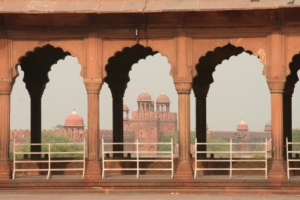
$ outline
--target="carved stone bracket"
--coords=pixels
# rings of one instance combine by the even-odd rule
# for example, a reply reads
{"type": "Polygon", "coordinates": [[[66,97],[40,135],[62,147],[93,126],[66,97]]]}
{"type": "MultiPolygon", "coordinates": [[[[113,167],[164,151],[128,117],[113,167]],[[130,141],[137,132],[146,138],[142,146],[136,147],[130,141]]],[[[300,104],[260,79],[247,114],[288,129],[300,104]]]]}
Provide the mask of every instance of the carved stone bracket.
{"type": "Polygon", "coordinates": [[[190,94],[192,87],[192,82],[175,82],[175,86],[178,94],[190,94]]]}
{"type": "Polygon", "coordinates": [[[88,94],[99,94],[99,92],[103,84],[103,79],[84,79],[84,83],[88,94]]]}
{"type": "Polygon", "coordinates": [[[8,95],[10,94],[12,90],[12,84],[13,86],[12,81],[11,79],[0,79],[0,95],[8,95]]]}

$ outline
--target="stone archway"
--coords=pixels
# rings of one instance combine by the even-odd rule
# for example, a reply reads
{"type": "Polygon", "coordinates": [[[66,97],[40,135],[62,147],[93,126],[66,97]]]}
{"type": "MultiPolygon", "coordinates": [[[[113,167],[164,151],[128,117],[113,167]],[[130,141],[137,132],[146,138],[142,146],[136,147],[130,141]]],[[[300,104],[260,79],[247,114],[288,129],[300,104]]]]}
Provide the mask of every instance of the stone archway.
{"type": "MultiPolygon", "coordinates": [[[[296,84],[299,80],[299,78],[297,74],[298,70],[300,70],[300,54],[297,54],[293,56],[292,60],[289,65],[290,73],[286,78],[286,81],[284,86],[283,97],[283,141],[284,147],[286,146],[286,139],[287,137],[289,141],[292,141],[292,98],[294,91],[295,86],[296,84]]],[[[286,160],[286,148],[285,148],[283,148],[283,156],[286,160]]],[[[288,146],[289,150],[292,150],[292,146],[288,146]]]]}
{"type": "MultiPolygon", "coordinates": [[[[124,141],[123,134],[123,98],[125,91],[127,87],[127,84],[130,80],[129,76],[129,72],[132,68],[132,65],[136,63],[141,59],[145,59],[148,56],[152,56],[159,52],[154,51],[149,47],[145,47],[139,44],[137,44],[131,47],[126,47],[121,51],[116,52],[113,57],[109,58],[108,63],[105,67],[107,75],[104,80],[108,85],[111,91],[113,100],[113,143],[121,143],[124,141]]],[[[113,145],[113,151],[123,151],[123,145],[113,145]]],[[[115,157],[119,157],[124,154],[114,154],[115,157]]]]}
{"type": "MultiPolygon", "coordinates": [[[[58,60],[63,59],[71,53],[65,52],[60,48],[56,48],[51,45],[47,44],[47,45],[40,47],[35,48],[34,50],[26,53],[23,57],[19,58],[18,64],[24,72],[24,76],[23,80],[25,83],[31,100],[31,115],[30,119],[31,135],[31,143],[41,143],[41,99],[45,88],[47,83],[49,82],[48,73],[51,69],[52,65],[54,65],[58,60]]],[[[41,146],[31,146],[31,152],[41,152],[41,146]]],[[[37,154],[33,154],[31,158],[40,158],[41,155],[37,154]]]]}
{"type": "MultiPolygon", "coordinates": [[[[198,73],[193,79],[193,89],[196,99],[196,133],[197,141],[202,143],[206,143],[206,129],[207,125],[206,118],[206,98],[209,90],[210,84],[214,82],[213,77],[213,73],[215,70],[217,65],[221,64],[224,60],[228,60],[231,56],[237,56],[243,52],[253,55],[251,51],[247,51],[242,47],[236,47],[229,43],[222,47],[218,47],[213,50],[206,53],[205,56],[200,57],[196,65],[196,69],[198,73]]],[[[197,146],[197,151],[206,151],[206,145],[197,146]]],[[[203,156],[203,154],[197,156],[203,156]]]]}

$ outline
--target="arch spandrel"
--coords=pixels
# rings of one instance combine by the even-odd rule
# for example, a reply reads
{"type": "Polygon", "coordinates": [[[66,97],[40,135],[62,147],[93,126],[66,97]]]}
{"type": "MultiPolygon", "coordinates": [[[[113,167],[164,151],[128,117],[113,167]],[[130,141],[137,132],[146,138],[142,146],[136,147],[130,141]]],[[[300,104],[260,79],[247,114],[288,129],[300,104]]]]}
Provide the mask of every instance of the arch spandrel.
{"type": "Polygon", "coordinates": [[[65,52],[70,52],[71,56],[73,56],[77,58],[79,63],[81,67],[81,71],[80,74],[83,78],[84,77],[86,76],[85,71],[86,71],[85,68],[87,67],[86,60],[86,49],[85,40],[81,38],[77,39],[63,40],[53,40],[49,41],[49,44],[53,45],[53,46],[62,48],[65,52]]]}
{"type": "MultiPolygon", "coordinates": [[[[212,51],[218,47],[222,47],[228,44],[230,44],[236,47],[241,47],[246,51],[251,51],[253,56],[254,55],[258,56],[261,62],[264,66],[262,73],[265,77],[267,73],[268,59],[269,52],[268,45],[268,41],[267,37],[259,37],[255,38],[225,38],[219,39],[215,38],[209,39],[193,39],[192,62],[194,67],[198,64],[199,60],[200,57],[205,56],[207,52],[212,51]]],[[[193,69],[193,74],[194,78],[197,75],[197,71],[195,67],[193,69]]]]}
{"type": "Polygon", "coordinates": [[[29,40],[23,39],[25,40],[13,40],[12,43],[12,57],[11,57],[12,75],[14,80],[18,75],[18,71],[17,68],[19,61],[20,58],[26,55],[27,52],[30,52],[39,47],[42,47],[48,44],[56,48],[60,48],[65,52],[69,52],[70,54],[78,59],[78,61],[82,68],[80,75],[84,77],[85,55],[83,49],[85,49],[83,43],[83,41],[77,40],[51,40],[29,40]]]}
{"type": "Polygon", "coordinates": [[[176,62],[176,40],[174,39],[150,39],[146,41],[142,40],[141,43],[142,44],[145,46],[147,44],[149,46],[155,51],[158,51],[160,54],[168,59],[168,62],[171,66],[170,73],[169,73],[173,78],[174,79],[173,73],[175,64],[176,62]],[[145,42],[145,45],[144,44],[145,42]]]}
{"type": "Polygon", "coordinates": [[[109,39],[107,40],[103,40],[102,43],[102,49],[103,49],[101,58],[102,60],[102,66],[103,78],[107,76],[107,74],[105,68],[108,63],[109,58],[114,56],[116,52],[121,51],[126,47],[130,47],[135,45],[137,41],[133,40],[129,40],[115,39],[113,40],[109,39]]]}
{"type": "Polygon", "coordinates": [[[293,60],[294,56],[300,53],[300,39],[299,35],[286,35],[284,38],[284,62],[283,60],[284,64],[286,73],[286,76],[290,75],[291,72],[290,67],[290,63],[294,61],[293,60]]]}
{"type": "MultiPolygon", "coordinates": [[[[173,68],[175,61],[175,41],[171,39],[169,40],[145,40],[141,39],[140,41],[139,39],[139,44],[145,47],[149,47],[154,51],[156,51],[160,53],[168,59],[168,63],[171,65],[171,69],[169,74],[173,77],[173,68]]],[[[119,39],[121,40],[103,40],[102,43],[102,49],[105,49],[102,54],[102,66],[103,77],[106,77],[107,75],[105,68],[108,63],[109,58],[114,57],[115,53],[127,47],[131,47],[137,44],[136,40],[123,40],[119,39]]]]}

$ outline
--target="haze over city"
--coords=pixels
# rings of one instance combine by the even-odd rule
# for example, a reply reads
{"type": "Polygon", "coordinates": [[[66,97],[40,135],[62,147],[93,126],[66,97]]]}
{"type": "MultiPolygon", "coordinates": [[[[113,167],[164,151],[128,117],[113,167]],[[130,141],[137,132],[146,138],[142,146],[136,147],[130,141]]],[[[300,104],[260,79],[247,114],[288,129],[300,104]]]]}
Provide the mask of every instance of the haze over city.
{"type": "MultiPolygon", "coordinates": [[[[217,66],[213,76],[215,82],[211,84],[207,99],[207,122],[210,130],[216,130],[231,131],[235,130],[238,123],[243,120],[249,125],[249,131],[259,131],[263,130],[265,124],[270,121],[270,93],[265,78],[262,74],[263,66],[256,56],[251,56],[246,53],[243,53],[236,57],[234,56],[217,66]]],[[[80,75],[81,68],[76,58],[68,56],[65,60],[61,60],[55,65],[53,65],[49,74],[50,81],[46,86],[42,100],[42,129],[51,129],[59,124],[63,125],[66,117],[74,110],[84,118],[84,123],[87,124],[87,97],[85,88],[82,77],[80,75]]],[[[130,74],[131,81],[128,83],[124,98],[124,103],[126,103],[131,111],[137,110],[137,97],[144,90],[150,94],[155,102],[158,95],[163,92],[168,95],[171,101],[171,112],[178,112],[178,102],[177,95],[170,72],[170,66],[166,57],[157,54],[153,56],[149,56],[144,60],[140,60],[137,64],[133,65],[130,74]]],[[[30,129],[30,99],[23,80],[23,71],[19,69],[19,75],[16,80],[13,89],[11,99],[11,129],[30,129]]],[[[111,93],[106,83],[104,83],[100,92],[100,129],[112,129],[112,102],[111,93]]],[[[300,116],[300,105],[295,102],[300,102],[300,87],[297,83],[293,97],[293,128],[300,128],[300,121],[298,120],[300,116]]],[[[192,91],[191,96],[191,131],[195,130],[195,98],[192,91]]]]}

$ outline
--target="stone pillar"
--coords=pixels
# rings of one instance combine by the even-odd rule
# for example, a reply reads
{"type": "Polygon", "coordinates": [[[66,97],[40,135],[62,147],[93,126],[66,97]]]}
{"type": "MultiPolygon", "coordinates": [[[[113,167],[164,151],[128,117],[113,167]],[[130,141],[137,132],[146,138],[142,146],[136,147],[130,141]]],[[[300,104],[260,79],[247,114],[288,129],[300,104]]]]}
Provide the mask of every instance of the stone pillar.
{"type": "Polygon", "coordinates": [[[0,129],[0,178],[1,180],[6,179],[10,179],[10,174],[9,159],[9,155],[10,133],[10,97],[12,86],[12,80],[8,79],[0,79],[0,120],[1,124],[0,129]]]}
{"type": "MultiPolygon", "coordinates": [[[[31,133],[30,142],[33,143],[41,143],[41,128],[42,130],[41,123],[41,106],[42,94],[38,93],[30,95],[31,101],[31,105],[30,103],[31,109],[31,118],[30,122],[31,126],[31,133]]],[[[35,146],[31,146],[31,152],[41,152],[41,147],[39,144],[38,146],[34,145],[35,146]]],[[[41,155],[39,154],[35,155],[34,153],[31,157],[33,159],[40,159],[41,157],[41,155]]]]}
{"type": "MultiPolygon", "coordinates": [[[[122,143],[124,142],[123,137],[123,98],[127,85],[127,84],[112,83],[108,85],[111,91],[113,100],[113,143],[122,143]]],[[[123,151],[123,145],[113,145],[113,151],[123,151]]],[[[123,157],[123,153],[114,153],[113,156],[116,157],[123,157]]],[[[145,107],[142,109],[145,110],[145,107]]],[[[144,103],[143,106],[145,106],[144,103]]]]}
{"type": "MultiPolygon", "coordinates": [[[[283,95],[283,133],[283,142],[284,146],[283,151],[283,157],[286,161],[286,138],[288,138],[288,141],[292,142],[292,93],[287,91],[285,91],[283,95]]],[[[292,151],[292,147],[291,145],[288,147],[290,151],[291,149],[292,151]]],[[[291,157],[291,155],[288,156],[291,157]]]]}
{"type": "Polygon", "coordinates": [[[192,85],[192,83],[188,82],[179,82],[175,84],[178,95],[178,101],[179,123],[179,162],[177,168],[175,172],[175,178],[177,178],[192,179],[193,177],[190,154],[190,93],[192,85]]]}
{"type": "MultiPolygon", "coordinates": [[[[206,102],[207,94],[209,89],[209,85],[202,86],[200,85],[195,85],[194,83],[193,88],[196,99],[196,134],[197,142],[202,143],[206,143],[206,123],[207,125],[206,118],[206,102]]],[[[198,145],[197,147],[197,151],[206,151],[206,148],[208,148],[204,145],[198,145]]],[[[205,158],[206,156],[206,154],[198,154],[198,158],[205,158]]]]}
{"type": "Polygon", "coordinates": [[[269,172],[269,178],[272,179],[285,179],[286,177],[286,173],[284,168],[283,151],[283,94],[284,82],[274,81],[268,81],[268,83],[271,93],[271,122],[272,150],[272,161],[271,168],[269,172]]]}
{"type": "MultiPolygon", "coordinates": [[[[38,85],[30,84],[26,84],[27,89],[29,93],[31,101],[30,105],[31,109],[30,116],[31,117],[30,124],[31,135],[30,140],[31,143],[40,143],[42,142],[41,137],[42,130],[41,132],[42,127],[41,122],[42,124],[41,117],[41,107],[42,95],[44,91],[45,87],[45,84],[38,85]]],[[[31,146],[31,152],[41,152],[41,146],[39,145],[35,145],[31,146]]],[[[41,158],[41,154],[32,154],[30,159],[39,159],[41,158]]]]}
{"type": "MultiPolygon", "coordinates": [[[[295,85],[296,84],[287,84],[286,82],[283,95],[283,137],[284,150],[283,148],[283,156],[286,160],[286,138],[288,138],[288,141],[291,142],[292,140],[292,131],[293,133],[292,126],[292,99],[294,91],[295,85]]],[[[292,147],[291,145],[288,147],[290,151],[291,149],[292,151],[292,147]]],[[[289,155],[290,159],[292,155],[289,155]]]]}
{"type": "MultiPolygon", "coordinates": [[[[123,94],[115,93],[113,93],[113,116],[113,143],[122,143],[124,142],[123,135],[123,115],[122,111],[123,107],[123,94]]],[[[113,151],[123,151],[123,145],[113,145],[113,151]]],[[[123,154],[121,153],[115,153],[114,152],[113,157],[123,157],[123,154]]]]}
{"type": "Polygon", "coordinates": [[[100,146],[99,135],[99,92],[101,88],[103,81],[100,79],[85,79],[84,82],[87,91],[88,105],[88,138],[87,142],[88,152],[88,160],[85,174],[85,178],[88,179],[100,179],[101,177],[101,166],[99,160],[99,150],[100,146]]]}

